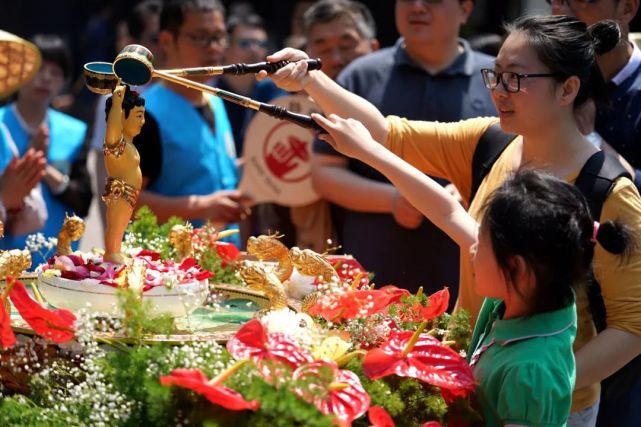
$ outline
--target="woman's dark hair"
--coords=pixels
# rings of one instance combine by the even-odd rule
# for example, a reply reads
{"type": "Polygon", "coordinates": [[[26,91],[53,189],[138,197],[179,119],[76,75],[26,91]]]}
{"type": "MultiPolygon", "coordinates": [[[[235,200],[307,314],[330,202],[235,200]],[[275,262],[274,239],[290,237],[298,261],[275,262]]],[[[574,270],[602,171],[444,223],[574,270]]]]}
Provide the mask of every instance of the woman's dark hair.
{"type": "MultiPolygon", "coordinates": [[[[502,184],[487,201],[481,226],[483,230],[488,232],[497,263],[508,283],[514,284],[516,272],[510,260],[513,256],[522,256],[536,279],[536,295],[530,299],[532,306],[532,314],[559,309],[567,305],[572,300],[572,287],[586,281],[590,272],[595,243],[592,239],[594,223],[583,195],[575,186],[540,171],[522,170],[502,184]]],[[[627,227],[617,222],[609,221],[599,225],[596,240],[607,252],[626,255],[633,248],[632,236],[627,227]]]]}
{"type": "MultiPolygon", "coordinates": [[[[122,107],[125,114],[125,120],[129,115],[131,110],[136,107],[140,106],[145,107],[145,102],[144,98],[140,97],[139,93],[130,89],[129,85],[125,85],[125,93],[123,98],[122,107]]],[[[112,105],[112,95],[106,99],[105,110],[106,120],[108,120],[109,113],[112,105]]]]}
{"type": "Polygon", "coordinates": [[[607,94],[604,80],[596,61],[596,56],[606,53],[614,48],[619,41],[621,35],[619,26],[616,22],[609,20],[600,21],[588,27],[582,22],[573,17],[565,16],[525,16],[518,19],[511,24],[506,25],[506,32],[511,33],[517,31],[525,34],[531,47],[534,49],[542,63],[553,73],[558,75],[557,80],[563,81],[572,76],[577,76],[581,83],[579,91],[573,105],[577,108],[590,98],[607,103],[607,94]]]}
{"type": "Polygon", "coordinates": [[[71,53],[65,41],[59,35],[51,35],[37,34],[30,40],[39,50],[42,56],[43,61],[46,61],[54,63],[62,69],[65,80],[69,78],[70,76],[72,66],[71,53]]]}

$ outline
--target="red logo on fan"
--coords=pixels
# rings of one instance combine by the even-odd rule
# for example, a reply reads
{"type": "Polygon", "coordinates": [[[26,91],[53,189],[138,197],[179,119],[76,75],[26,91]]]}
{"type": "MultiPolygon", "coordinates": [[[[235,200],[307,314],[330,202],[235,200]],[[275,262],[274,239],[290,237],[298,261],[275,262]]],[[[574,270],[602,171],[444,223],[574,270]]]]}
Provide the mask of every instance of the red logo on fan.
{"type": "Polygon", "coordinates": [[[267,138],[263,147],[265,163],[272,174],[276,177],[287,182],[296,182],[301,181],[308,177],[311,172],[309,163],[310,159],[309,146],[311,142],[303,140],[289,132],[294,126],[284,121],[272,129],[267,138]]]}

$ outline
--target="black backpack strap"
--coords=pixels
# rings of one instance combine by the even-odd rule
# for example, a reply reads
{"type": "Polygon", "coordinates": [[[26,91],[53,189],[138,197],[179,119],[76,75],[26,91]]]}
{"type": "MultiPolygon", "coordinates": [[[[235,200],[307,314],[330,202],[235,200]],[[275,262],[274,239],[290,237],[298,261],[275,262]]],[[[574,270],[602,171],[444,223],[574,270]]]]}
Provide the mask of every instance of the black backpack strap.
{"type": "MultiPolygon", "coordinates": [[[[599,151],[591,156],[584,165],[579,174],[574,185],[579,189],[586,199],[592,216],[596,221],[600,220],[603,204],[614,186],[617,179],[624,176],[630,178],[629,174],[617,159],[603,151],[599,151]]],[[[607,328],[606,317],[606,311],[599,283],[592,272],[587,284],[586,290],[594,323],[598,333],[607,328]]]]}
{"type": "MultiPolygon", "coordinates": [[[[624,177],[632,179],[630,175],[616,158],[601,151],[589,158],[580,172],[575,184],[586,198],[592,215],[595,220],[600,220],[603,204],[619,178],[624,177]]],[[[601,398],[602,402],[615,402],[624,397],[636,386],[641,376],[641,356],[637,356],[625,366],[601,382],[602,390],[601,398]]],[[[586,289],[594,324],[599,333],[607,327],[605,307],[600,286],[592,271],[586,289]]]]}
{"type": "Polygon", "coordinates": [[[505,133],[501,128],[499,123],[495,123],[486,130],[480,138],[473,155],[472,166],[472,185],[468,204],[470,204],[475,196],[481,183],[503,151],[516,136],[516,135],[505,133]]]}
{"type": "Polygon", "coordinates": [[[632,179],[626,170],[616,158],[602,151],[599,151],[591,156],[584,165],[577,178],[575,184],[587,200],[589,208],[593,218],[597,221],[600,220],[603,204],[613,187],[617,179],[621,177],[626,177],[632,179]]]}

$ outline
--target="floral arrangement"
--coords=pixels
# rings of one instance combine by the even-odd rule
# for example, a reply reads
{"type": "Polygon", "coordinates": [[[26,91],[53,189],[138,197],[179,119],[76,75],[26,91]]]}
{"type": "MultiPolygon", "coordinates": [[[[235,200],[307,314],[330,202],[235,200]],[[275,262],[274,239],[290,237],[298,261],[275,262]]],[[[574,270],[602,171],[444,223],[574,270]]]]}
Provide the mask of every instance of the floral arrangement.
{"type": "MultiPolygon", "coordinates": [[[[391,285],[376,289],[360,264],[350,258],[335,258],[331,261],[338,277],[328,282],[317,280],[300,313],[288,308],[257,312],[257,317],[247,322],[225,343],[195,340],[176,345],[168,342],[149,344],[145,338],[150,334],[172,334],[173,322],[148,316],[147,308],[131,289],[118,291],[125,318],[111,319],[83,310],[74,315],[66,310],[50,310],[34,299],[20,282],[9,278],[0,309],[0,425],[53,426],[171,426],[178,425],[233,426],[412,426],[467,425],[481,420],[477,412],[469,405],[476,383],[464,356],[470,335],[468,313],[446,314],[450,293],[445,289],[429,296],[420,291],[415,295],[391,285]],[[32,327],[36,337],[15,336],[4,301],[10,299],[24,320],[32,327]],[[127,336],[127,342],[105,338],[104,331],[127,336]]],[[[170,229],[158,224],[145,212],[133,225],[130,241],[137,249],[136,257],[148,266],[144,287],[166,285],[161,278],[164,268],[182,272],[173,285],[209,274],[198,264],[214,266],[220,274],[236,277],[237,249],[220,242],[210,229],[192,231],[193,255],[179,263],[170,259],[176,255],[167,240],[154,235],[153,245],[145,246],[145,233],[169,233],[170,229]]],[[[119,285],[119,271],[108,270],[98,255],[53,257],[42,271],[66,277],[88,279],[112,286],[119,285]]]]}
{"type": "MultiPolygon", "coordinates": [[[[2,425],[229,425],[324,426],[339,425],[412,426],[461,425],[479,418],[467,403],[475,384],[470,368],[457,348],[463,344],[465,337],[450,335],[451,341],[442,341],[447,323],[468,331],[464,313],[452,318],[443,312],[448,300],[447,289],[431,296],[413,295],[397,288],[387,287],[379,290],[355,289],[340,296],[341,301],[356,302],[360,308],[336,314],[329,294],[318,299],[310,312],[319,314],[315,317],[286,309],[269,312],[245,324],[225,346],[212,342],[196,341],[177,346],[166,344],[146,345],[143,338],[153,323],[137,306],[138,319],[121,320],[139,322],[130,332],[134,345],[95,339],[95,330],[125,327],[84,312],[63,324],[67,335],[57,340],[45,330],[33,328],[45,339],[19,340],[7,345],[2,353],[0,419],[2,425]],[[51,342],[65,342],[75,337],[72,345],[52,346],[51,342]]],[[[137,302],[133,300],[122,300],[126,306],[137,302]]],[[[6,322],[2,322],[0,330],[6,330],[6,322]]]]}
{"type": "MultiPolygon", "coordinates": [[[[218,283],[243,285],[237,273],[237,266],[236,262],[241,252],[232,244],[220,240],[227,232],[218,232],[211,225],[207,224],[200,228],[193,229],[191,233],[193,248],[192,256],[201,267],[210,272],[218,283]]],[[[126,231],[123,246],[131,250],[149,250],[159,254],[162,260],[178,259],[175,248],[171,245],[169,237],[172,228],[177,225],[191,227],[189,223],[177,217],[172,217],[165,223],[159,224],[156,217],[148,207],[144,206],[135,213],[136,217],[129,225],[126,231]]]]}
{"type": "MultiPolygon", "coordinates": [[[[44,265],[40,267],[44,276],[54,276],[72,280],[84,280],[118,288],[126,285],[128,266],[124,265],[116,266],[110,263],[103,262],[102,255],[76,253],[78,254],[54,256],[44,265]]],[[[132,257],[133,264],[138,263],[145,266],[142,290],[144,292],[158,286],[164,286],[170,288],[174,286],[208,279],[213,276],[211,272],[203,269],[197,264],[195,258],[186,258],[180,263],[170,260],[162,260],[159,253],[144,249],[132,257]]]]}

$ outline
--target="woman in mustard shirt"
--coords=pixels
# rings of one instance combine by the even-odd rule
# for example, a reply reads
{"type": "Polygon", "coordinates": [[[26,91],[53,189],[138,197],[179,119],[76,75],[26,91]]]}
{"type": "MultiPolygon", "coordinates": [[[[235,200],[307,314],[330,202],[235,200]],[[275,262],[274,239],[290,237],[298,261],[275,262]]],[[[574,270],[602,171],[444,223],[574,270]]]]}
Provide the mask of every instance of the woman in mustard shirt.
{"type": "MultiPolygon", "coordinates": [[[[286,90],[304,90],[314,98],[324,112],[357,119],[363,123],[374,139],[424,173],[445,178],[455,184],[464,198],[470,194],[472,183],[472,160],[478,140],[490,126],[499,121],[503,131],[519,134],[502,153],[483,180],[469,208],[470,216],[481,220],[481,210],[489,195],[522,165],[543,169],[560,179],[573,183],[584,164],[598,149],[580,133],[573,111],[589,99],[603,92],[604,84],[596,63],[596,53],[604,53],[617,44],[619,34],[615,24],[598,23],[588,28],[577,19],[561,16],[523,17],[513,24],[496,60],[494,68],[485,72],[485,80],[499,113],[499,118],[479,118],[453,123],[441,123],[410,121],[397,117],[384,118],[376,108],[361,98],[342,89],[320,71],[307,72],[305,62],[292,63],[271,76],[274,82],[286,90]]],[[[586,425],[593,425],[598,409],[600,382],[620,369],[641,353],[641,250],[637,247],[623,262],[596,244],[593,268],[605,302],[607,327],[597,335],[585,292],[577,291],[578,330],[574,346],[576,361],[576,383],[572,401],[572,415],[585,420],[586,425]]],[[[617,219],[628,226],[635,235],[641,235],[641,199],[632,182],[626,178],[619,178],[604,203],[600,222],[617,219]]],[[[458,305],[471,311],[474,319],[479,312],[483,298],[476,293],[470,259],[462,254],[458,305]]],[[[269,57],[270,61],[303,59],[307,56],[302,52],[286,49],[269,57]]]]}

